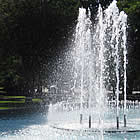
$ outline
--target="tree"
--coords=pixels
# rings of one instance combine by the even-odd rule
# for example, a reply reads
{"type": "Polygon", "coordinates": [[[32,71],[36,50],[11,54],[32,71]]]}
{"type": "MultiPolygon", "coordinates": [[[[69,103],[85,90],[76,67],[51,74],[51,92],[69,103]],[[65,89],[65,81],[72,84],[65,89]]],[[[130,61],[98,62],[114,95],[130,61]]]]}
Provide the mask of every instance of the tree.
{"type": "Polygon", "coordinates": [[[133,88],[134,88],[138,87],[136,86],[138,85],[134,85],[135,80],[138,81],[139,81],[138,77],[140,77],[139,74],[140,76],[139,70],[140,72],[140,59],[139,55],[140,51],[140,19],[139,20],[140,14],[140,1],[138,0],[130,0],[122,1],[120,0],[118,3],[119,9],[125,11],[128,15],[128,63],[129,61],[128,68],[128,80],[129,92],[131,95],[133,88]]]}

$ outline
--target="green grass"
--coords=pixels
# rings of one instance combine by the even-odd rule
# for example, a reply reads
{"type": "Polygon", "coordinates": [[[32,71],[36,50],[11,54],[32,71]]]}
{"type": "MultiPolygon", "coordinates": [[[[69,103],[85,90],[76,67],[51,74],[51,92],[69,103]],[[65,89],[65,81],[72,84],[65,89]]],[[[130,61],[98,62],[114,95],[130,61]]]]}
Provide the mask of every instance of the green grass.
{"type": "MultiPolygon", "coordinates": [[[[26,104],[26,96],[8,96],[0,95],[0,104],[3,106],[2,104],[6,105],[11,104],[26,104]],[[9,99],[11,100],[8,100],[9,99]],[[12,100],[13,99],[15,100],[12,100]]],[[[42,101],[42,99],[37,98],[33,98],[31,101],[31,103],[41,103],[42,101]]]]}
{"type": "Polygon", "coordinates": [[[25,103],[25,99],[23,99],[19,101],[0,101],[0,104],[4,104],[7,103],[5,104],[10,103],[16,104],[21,103],[25,103]]]}
{"type": "Polygon", "coordinates": [[[0,107],[0,110],[5,110],[14,109],[14,107],[0,107]]]}
{"type": "Polygon", "coordinates": [[[5,91],[0,91],[0,93],[8,93],[5,91]]]}
{"type": "MultiPolygon", "coordinates": [[[[26,104],[26,96],[8,96],[0,95],[0,111],[4,110],[8,110],[7,111],[11,109],[16,109],[17,107],[17,109],[21,107],[21,106],[25,106],[26,104]]],[[[37,98],[33,98],[31,101],[31,103],[40,103],[44,100],[37,98]]]]}
{"type": "Polygon", "coordinates": [[[0,93],[6,93],[8,92],[4,91],[4,87],[0,87],[0,93]]]}
{"type": "Polygon", "coordinates": [[[33,101],[31,102],[39,102],[37,103],[42,102],[42,99],[36,98],[35,98],[31,100],[33,101]]]}
{"type": "Polygon", "coordinates": [[[2,96],[5,98],[11,98],[15,99],[16,98],[21,99],[25,99],[27,97],[23,96],[2,96]]]}

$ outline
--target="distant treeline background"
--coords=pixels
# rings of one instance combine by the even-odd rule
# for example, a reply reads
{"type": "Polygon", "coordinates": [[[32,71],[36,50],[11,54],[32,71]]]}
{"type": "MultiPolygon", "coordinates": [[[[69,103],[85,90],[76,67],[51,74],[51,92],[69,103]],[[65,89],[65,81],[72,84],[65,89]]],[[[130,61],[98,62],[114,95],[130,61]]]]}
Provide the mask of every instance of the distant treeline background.
{"type": "MultiPolygon", "coordinates": [[[[67,41],[68,36],[72,33],[73,27],[75,27],[79,7],[83,5],[79,0],[0,0],[0,87],[4,87],[8,94],[24,95],[33,94],[33,90],[36,88],[41,92],[42,85],[46,84],[46,80],[49,74],[51,74],[51,68],[47,72],[46,70],[48,67],[48,63],[53,63],[53,58],[58,55],[63,49],[67,41]],[[63,45],[58,45],[61,41],[63,45]]],[[[131,94],[132,89],[140,90],[140,17],[140,0],[118,0],[118,6],[120,10],[124,10],[128,15],[128,46],[129,50],[128,57],[129,61],[128,72],[128,80],[129,94],[131,94]]],[[[89,0],[88,3],[92,12],[93,21],[97,12],[98,6],[98,0],[89,0]]],[[[109,5],[112,0],[100,0],[102,7],[105,8],[109,5]]]]}

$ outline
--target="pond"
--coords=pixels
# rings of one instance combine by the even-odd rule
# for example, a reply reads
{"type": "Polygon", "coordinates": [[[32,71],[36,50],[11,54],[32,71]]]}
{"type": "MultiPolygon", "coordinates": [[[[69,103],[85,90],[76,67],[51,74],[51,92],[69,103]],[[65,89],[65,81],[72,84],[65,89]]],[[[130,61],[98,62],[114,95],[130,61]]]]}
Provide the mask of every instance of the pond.
{"type": "MultiPolygon", "coordinates": [[[[140,134],[139,132],[135,132],[127,133],[129,132],[123,133],[106,133],[102,135],[99,133],[95,133],[91,135],[81,134],[73,132],[66,131],[60,130],[55,129],[51,127],[49,122],[48,121],[48,107],[45,107],[47,108],[43,111],[31,111],[33,112],[27,111],[26,113],[25,109],[23,113],[22,111],[10,113],[5,115],[5,118],[4,116],[0,118],[0,140],[32,140],[30,139],[37,140],[139,140],[140,138],[140,134]]],[[[139,109],[130,109],[128,113],[127,111],[128,117],[128,119],[133,119],[136,117],[138,117],[140,112],[139,109]]],[[[54,113],[54,116],[59,119],[58,117],[62,117],[61,116],[54,113]]],[[[139,126],[138,121],[134,122],[139,126]]]]}

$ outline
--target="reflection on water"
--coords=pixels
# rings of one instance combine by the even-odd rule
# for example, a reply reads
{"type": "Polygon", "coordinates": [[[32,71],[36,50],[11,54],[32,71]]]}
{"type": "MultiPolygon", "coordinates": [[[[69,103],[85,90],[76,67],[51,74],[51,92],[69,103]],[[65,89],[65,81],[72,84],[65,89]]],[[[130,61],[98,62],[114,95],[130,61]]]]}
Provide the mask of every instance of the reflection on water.
{"type": "MultiPolygon", "coordinates": [[[[44,108],[44,112],[43,110],[36,109],[38,110],[33,110],[33,108],[29,110],[23,110],[12,112],[13,113],[10,112],[4,116],[2,117],[0,117],[0,140],[102,140],[99,138],[101,138],[100,134],[97,133],[91,136],[92,135],[80,135],[76,133],[68,132],[54,129],[49,126],[47,118],[47,113],[48,107],[44,108]]],[[[140,133],[115,133],[113,134],[104,134],[103,139],[104,140],[139,140],[140,138],[140,133]]],[[[133,110],[129,113],[134,116],[135,113],[137,117],[139,110],[133,110]]],[[[57,115],[54,117],[58,117],[57,115]]]]}
{"type": "Polygon", "coordinates": [[[0,112],[0,136],[16,135],[29,127],[35,125],[41,125],[45,123],[47,123],[47,118],[46,116],[48,108],[46,106],[45,110],[46,108],[45,112],[40,106],[40,109],[37,107],[38,108],[32,107],[28,108],[14,110],[11,110],[7,111],[9,110],[2,112],[0,112]]]}

